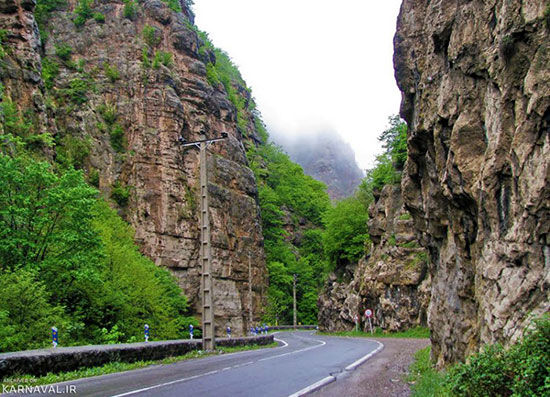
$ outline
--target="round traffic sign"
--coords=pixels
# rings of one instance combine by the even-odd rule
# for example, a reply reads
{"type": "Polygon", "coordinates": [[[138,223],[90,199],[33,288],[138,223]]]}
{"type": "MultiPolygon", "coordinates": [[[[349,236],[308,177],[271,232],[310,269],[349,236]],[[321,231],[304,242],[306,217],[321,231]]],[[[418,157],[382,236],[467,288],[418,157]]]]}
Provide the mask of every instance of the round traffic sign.
{"type": "Polygon", "coordinates": [[[372,317],[373,314],[372,311],[373,310],[367,309],[365,311],[365,317],[369,318],[372,317]]]}

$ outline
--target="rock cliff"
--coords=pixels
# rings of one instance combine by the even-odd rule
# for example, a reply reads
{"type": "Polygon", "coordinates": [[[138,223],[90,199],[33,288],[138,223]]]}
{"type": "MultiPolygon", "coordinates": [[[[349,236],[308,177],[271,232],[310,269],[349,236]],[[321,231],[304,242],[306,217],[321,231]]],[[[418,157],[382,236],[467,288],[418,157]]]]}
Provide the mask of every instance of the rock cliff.
{"type": "MultiPolygon", "coordinates": [[[[319,325],[321,329],[334,331],[354,328],[354,314],[361,315],[367,307],[374,311],[373,325],[389,331],[397,331],[420,325],[425,325],[430,294],[430,276],[428,272],[428,256],[426,250],[420,247],[415,237],[411,216],[404,208],[399,185],[386,185],[376,197],[375,202],[370,206],[368,228],[372,243],[366,256],[360,260],[358,265],[343,269],[339,269],[331,276],[319,300],[319,325]]],[[[368,324],[363,323],[363,329],[368,324]]]]}
{"type": "MultiPolygon", "coordinates": [[[[211,146],[208,161],[212,235],[212,249],[217,330],[220,334],[229,324],[237,335],[247,329],[249,304],[252,300],[253,321],[259,321],[267,279],[256,183],[247,161],[245,147],[260,142],[255,130],[253,115],[246,110],[240,117],[243,121],[237,126],[237,112],[222,84],[213,86],[207,81],[206,65],[217,62],[214,52],[205,47],[193,24],[193,17],[185,2],[178,3],[182,11],[176,12],[160,0],[124,1],[105,0],[94,3],[85,0],[54,3],[54,7],[35,9],[35,0],[1,0],[0,5],[0,27],[8,32],[4,41],[9,50],[3,60],[2,81],[5,87],[5,98],[11,98],[21,112],[34,114],[34,132],[49,132],[55,140],[55,156],[85,170],[91,183],[97,185],[104,195],[113,199],[122,215],[136,229],[136,239],[144,253],[161,266],[169,268],[176,275],[196,314],[201,311],[199,292],[200,285],[198,207],[198,150],[184,150],[176,143],[181,135],[188,140],[217,136],[222,130],[228,133],[229,139],[211,146]],[[39,33],[32,11],[42,18],[39,33]],[[252,296],[247,292],[252,281],[252,296]]],[[[245,99],[250,99],[247,89],[235,83],[235,87],[245,99]]]]}
{"type": "Polygon", "coordinates": [[[432,354],[439,365],[463,359],[468,354],[477,351],[483,343],[501,342],[510,343],[519,337],[532,317],[550,309],[550,83],[550,6],[543,0],[522,1],[516,0],[465,1],[447,0],[435,2],[404,0],[398,20],[394,44],[395,75],[402,94],[401,115],[409,125],[408,156],[402,187],[405,206],[412,215],[421,245],[430,249],[432,288],[428,317],[432,335],[432,354]]]}
{"type": "Polygon", "coordinates": [[[339,200],[351,196],[359,185],[364,175],[363,171],[357,165],[354,152],[350,145],[343,141],[341,137],[334,131],[327,131],[314,134],[301,135],[291,138],[283,136],[275,136],[275,141],[283,146],[292,160],[301,165],[305,173],[327,185],[327,192],[332,200],[339,200]]]}

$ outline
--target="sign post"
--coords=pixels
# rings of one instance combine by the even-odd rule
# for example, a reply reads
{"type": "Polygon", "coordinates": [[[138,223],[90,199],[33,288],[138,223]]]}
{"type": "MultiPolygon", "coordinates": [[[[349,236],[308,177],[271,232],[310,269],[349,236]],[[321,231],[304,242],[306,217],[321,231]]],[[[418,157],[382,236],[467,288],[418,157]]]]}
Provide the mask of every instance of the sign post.
{"type": "Polygon", "coordinates": [[[52,332],[52,344],[54,348],[57,347],[58,343],[58,329],[55,327],[53,327],[51,328],[52,332]]]}
{"type": "Polygon", "coordinates": [[[145,342],[148,342],[149,336],[149,328],[148,324],[145,324],[144,327],[144,334],[145,342]]]}
{"type": "Polygon", "coordinates": [[[358,332],[358,324],[359,318],[357,314],[354,315],[355,327],[355,331],[358,332]]]}
{"type": "Polygon", "coordinates": [[[365,316],[368,320],[371,333],[372,334],[373,334],[372,319],[373,313],[371,309],[366,309],[364,315],[365,313],[365,316]]]}

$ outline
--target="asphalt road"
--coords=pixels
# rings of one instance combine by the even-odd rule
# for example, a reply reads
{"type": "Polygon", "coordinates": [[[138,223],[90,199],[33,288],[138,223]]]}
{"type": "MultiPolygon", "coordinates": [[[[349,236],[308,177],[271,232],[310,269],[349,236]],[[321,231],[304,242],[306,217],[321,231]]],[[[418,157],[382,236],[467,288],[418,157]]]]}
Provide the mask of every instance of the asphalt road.
{"type": "Polygon", "coordinates": [[[382,347],[379,342],[362,339],[343,338],[320,336],[311,331],[305,332],[280,332],[274,336],[280,343],[280,347],[227,354],[184,361],[167,365],[161,365],[125,372],[61,383],[55,386],[60,390],[68,390],[67,384],[75,387],[77,396],[110,396],[114,397],[133,396],[220,396],[287,396],[302,392],[319,382],[328,383],[334,380],[337,375],[360,364],[361,360],[382,347]]]}

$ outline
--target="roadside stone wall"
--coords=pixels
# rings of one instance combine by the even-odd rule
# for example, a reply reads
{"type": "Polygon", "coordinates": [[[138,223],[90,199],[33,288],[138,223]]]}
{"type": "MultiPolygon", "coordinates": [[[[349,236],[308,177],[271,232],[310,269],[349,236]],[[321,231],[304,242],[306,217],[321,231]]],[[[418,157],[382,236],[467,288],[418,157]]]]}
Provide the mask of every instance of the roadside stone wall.
{"type": "MultiPolygon", "coordinates": [[[[147,342],[127,344],[101,345],[53,348],[0,354],[0,380],[12,375],[21,374],[44,375],[50,372],[61,372],[75,370],[79,368],[99,366],[111,362],[132,362],[144,360],[157,360],[169,357],[182,355],[194,350],[200,350],[202,346],[202,340],[173,340],[170,341],[147,342]]],[[[266,345],[273,342],[273,335],[262,335],[261,336],[234,338],[216,338],[216,346],[226,346],[266,345]]]]}

